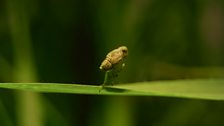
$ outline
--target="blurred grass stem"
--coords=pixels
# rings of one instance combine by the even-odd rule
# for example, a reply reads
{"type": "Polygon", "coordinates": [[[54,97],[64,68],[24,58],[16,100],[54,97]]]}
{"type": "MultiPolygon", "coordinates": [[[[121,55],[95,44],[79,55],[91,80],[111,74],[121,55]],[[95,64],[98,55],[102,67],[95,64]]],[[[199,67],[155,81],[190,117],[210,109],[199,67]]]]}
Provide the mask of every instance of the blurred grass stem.
{"type": "MultiPolygon", "coordinates": [[[[9,27],[10,29],[14,54],[14,69],[13,80],[17,82],[33,82],[37,80],[36,73],[33,56],[32,54],[31,41],[29,27],[29,20],[27,14],[28,10],[26,8],[26,4],[25,6],[26,1],[14,0],[7,0],[6,2],[7,6],[7,10],[9,19],[9,27]]],[[[17,100],[17,110],[18,126],[42,126],[41,112],[40,101],[40,94],[31,92],[16,92],[17,100]]]]}

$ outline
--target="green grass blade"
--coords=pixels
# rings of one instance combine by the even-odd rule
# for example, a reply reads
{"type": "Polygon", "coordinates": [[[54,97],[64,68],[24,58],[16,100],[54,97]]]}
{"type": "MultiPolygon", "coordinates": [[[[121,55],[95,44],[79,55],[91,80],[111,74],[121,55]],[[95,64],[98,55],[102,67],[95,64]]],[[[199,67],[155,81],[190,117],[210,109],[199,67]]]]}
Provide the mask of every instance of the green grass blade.
{"type": "Polygon", "coordinates": [[[146,94],[144,95],[161,96],[175,97],[184,98],[197,98],[201,99],[220,100],[224,100],[224,79],[200,79],[196,80],[180,80],[164,81],[146,82],[136,83],[125,85],[120,85],[115,87],[120,88],[122,88],[127,90],[138,91],[142,93],[144,92],[146,94]]]}
{"type": "Polygon", "coordinates": [[[47,83],[0,83],[0,88],[5,88],[23,90],[50,93],[50,92],[55,93],[67,93],[82,94],[105,95],[121,95],[128,96],[126,95],[137,96],[163,96],[167,97],[190,98],[204,99],[213,100],[224,100],[224,79],[198,79],[196,80],[178,80],[162,81],[146,82],[142,82],[125,84],[121,84],[114,86],[108,86],[106,87],[99,93],[100,86],[95,86],[76,84],[69,84],[47,83]]]}

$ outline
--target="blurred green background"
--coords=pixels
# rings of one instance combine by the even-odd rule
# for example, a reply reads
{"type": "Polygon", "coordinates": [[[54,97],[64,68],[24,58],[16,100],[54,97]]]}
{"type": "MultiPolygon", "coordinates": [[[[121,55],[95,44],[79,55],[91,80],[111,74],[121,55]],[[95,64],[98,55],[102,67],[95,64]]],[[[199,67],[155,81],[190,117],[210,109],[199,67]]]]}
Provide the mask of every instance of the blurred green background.
{"type": "MultiPolygon", "coordinates": [[[[224,77],[224,67],[223,52],[224,44],[224,2],[217,0],[126,0],[99,0],[95,1],[89,0],[2,0],[0,3],[0,82],[46,82],[69,83],[96,85],[100,85],[103,81],[104,73],[99,70],[99,65],[104,58],[107,52],[122,45],[126,45],[129,49],[129,55],[126,61],[126,66],[120,76],[120,83],[160,80],[165,80],[197,78],[220,78],[224,77]]],[[[0,89],[0,126],[101,126],[196,126],[200,125],[207,126],[219,126],[224,125],[223,115],[224,111],[224,102],[218,101],[194,100],[173,98],[151,97],[94,96],[90,95],[58,94],[42,94],[36,93],[5,90],[0,89]]]]}

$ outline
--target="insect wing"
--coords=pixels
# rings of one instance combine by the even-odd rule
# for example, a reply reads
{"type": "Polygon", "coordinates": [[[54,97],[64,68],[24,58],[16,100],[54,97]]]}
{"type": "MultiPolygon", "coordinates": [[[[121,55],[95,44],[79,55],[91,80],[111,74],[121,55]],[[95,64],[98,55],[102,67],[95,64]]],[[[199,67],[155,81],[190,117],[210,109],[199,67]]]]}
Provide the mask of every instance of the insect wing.
{"type": "Polygon", "coordinates": [[[122,59],[123,58],[122,53],[120,50],[116,49],[114,50],[109,53],[108,52],[107,58],[110,59],[111,64],[114,64],[112,65],[119,63],[122,59]]]}

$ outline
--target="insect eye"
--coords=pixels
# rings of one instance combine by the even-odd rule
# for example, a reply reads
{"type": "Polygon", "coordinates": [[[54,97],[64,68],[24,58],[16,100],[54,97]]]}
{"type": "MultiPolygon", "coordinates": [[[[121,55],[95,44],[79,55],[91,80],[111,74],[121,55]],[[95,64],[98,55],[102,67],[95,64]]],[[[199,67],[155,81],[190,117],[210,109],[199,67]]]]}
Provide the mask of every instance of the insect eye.
{"type": "Polygon", "coordinates": [[[127,53],[127,50],[125,49],[122,50],[123,53],[127,53]]]}

